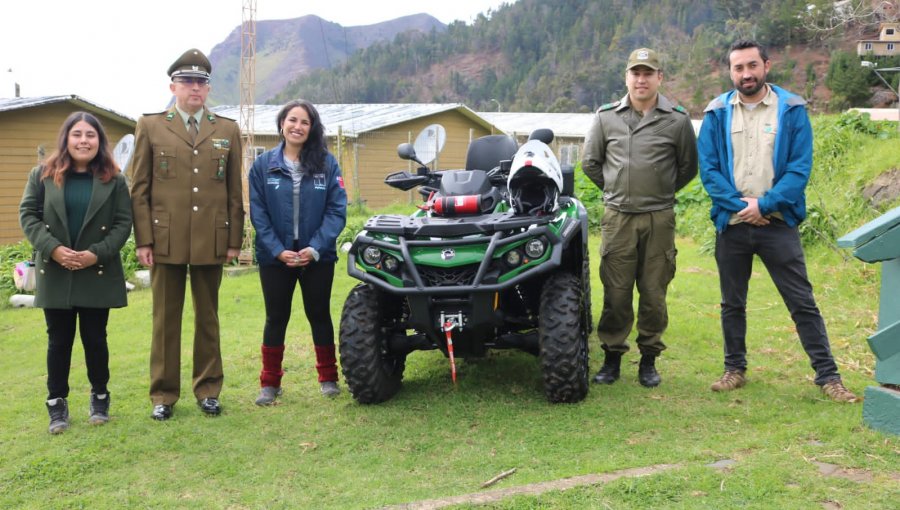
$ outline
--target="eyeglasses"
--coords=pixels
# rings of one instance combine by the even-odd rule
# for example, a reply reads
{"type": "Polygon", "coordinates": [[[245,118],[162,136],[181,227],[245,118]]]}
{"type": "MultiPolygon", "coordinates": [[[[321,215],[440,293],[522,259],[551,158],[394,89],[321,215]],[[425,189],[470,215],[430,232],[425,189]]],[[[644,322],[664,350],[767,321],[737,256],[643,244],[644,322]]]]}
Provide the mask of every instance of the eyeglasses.
{"type": "Polygon", "coordinates": [[[200,77],[179,77],[172,80],[178,83],[189,85],[193,84],[202,85],[200,86],[209,84],[209,79],[200,77]]]}

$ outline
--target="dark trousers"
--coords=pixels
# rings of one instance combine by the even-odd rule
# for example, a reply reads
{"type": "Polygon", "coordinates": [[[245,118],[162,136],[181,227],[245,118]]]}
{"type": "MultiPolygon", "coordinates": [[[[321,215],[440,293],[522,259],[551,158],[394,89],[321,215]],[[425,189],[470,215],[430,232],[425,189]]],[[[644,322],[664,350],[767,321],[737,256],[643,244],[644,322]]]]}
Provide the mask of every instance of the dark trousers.
{"type": "Polygon", "coordinates": [[[198,400],[209,397],[218,398],[224,381],[220,344],[218,313],[218,295],[223,273],[222,265],[181,265],[156,263],[151,269],[151,286],[153,294],[153,329],[150,362],[150,398],[154,405],[163,404],[174,405],[180,397],[181,340],[182,319],[187,277],[189,271],[194,314],[194,329],[192,385],[193,393],[198,400]]]}
{"type": "Polygon", "coordinates": [[[633,294],[636,285],[639,292],[639,301],[637,315],[637,343],[641,354],[658,356],[666,347],[661,338],[668,325],[666,297],[668,285],[675,275],[676,250],[674,242],[675,218],[673,209],[633,214],[619,212],[607,207],[601,222],[602,236],[600,276],[603,287],[603,308],[597,331],[603,350],[623,353],[629,350],[627,339],[634,325],[633,294]]]}
{"type": "Polygon", "coordinates": [[[48,338],[47,363],[48,376],[47,380],[48,400],[58,398],[67,398],[70,390],[68,382],[75,332],[77,323],[84,351],[88,377],[92,392],[98,394],[106,394],[110,375],[108,365],[109,357],[107,341],[107,325],[109,313],[109,308],[76,308],[70,309],[44,309],[48,338]]]}
{"type": "Polygon", "coordinates": [[[721,300],[721,319],[724,338],[725,370],[746,370],[746,302],[754,255],[758,255],[766,267],[794,322],[802,344],[816,373],[815,382],[819,385],[840,377],[831,352],[824,322],[813,296],[813,290],[808,277],[798,229],[774,218],[768,226],[758,227],[744,223],[728,226],[725,231],[717,234],[715,254],[720,278],[721,300]]]}
{"type": "Polygon", "coordinates": [[[335,267],[335,262],[331,262],[313,262],[302,268],[289,268],[281,263],[271,266],[260,266],[259,272],[266,312],[266,318],[263,336],[263,345],[270,347],[284,346],[286,329],[290,319],[294,289],[299,281],[305,314],[312,331],[313,341],[316,346],[334,346],[334,332],[330,309],[330,300],[335,267]]]}

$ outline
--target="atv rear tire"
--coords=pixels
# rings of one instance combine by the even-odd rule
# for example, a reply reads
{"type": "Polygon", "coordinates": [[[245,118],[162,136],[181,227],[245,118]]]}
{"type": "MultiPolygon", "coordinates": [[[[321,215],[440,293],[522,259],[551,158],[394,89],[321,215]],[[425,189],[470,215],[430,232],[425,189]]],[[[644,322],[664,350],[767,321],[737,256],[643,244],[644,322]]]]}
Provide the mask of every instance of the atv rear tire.
{"type": "Polygon", "coordinates": [[[546,397],[551,403],[572,403],[582,401],[588,393],[588,366],[587,327],[583,323],[585,319],[583,288],[580,276],[564,273],[556,273],[549,277],[542,288],[539,322],[540,360],[543,373],[544,388],[546,397]]]}
{"type": "Polygon", "coordinates": [[[400,390],[406,355],[394,355],[389,352],[388,339],[397,318],[391,309],[400,307],[391,307],[389,298],[372,286],[365,284],[360,284],[352,289],[344,305],[341,318],[339,334],[340,343],[339,347],[342,372],[352,395],[360,404],[376,404],[390,399],[400,390]]]}

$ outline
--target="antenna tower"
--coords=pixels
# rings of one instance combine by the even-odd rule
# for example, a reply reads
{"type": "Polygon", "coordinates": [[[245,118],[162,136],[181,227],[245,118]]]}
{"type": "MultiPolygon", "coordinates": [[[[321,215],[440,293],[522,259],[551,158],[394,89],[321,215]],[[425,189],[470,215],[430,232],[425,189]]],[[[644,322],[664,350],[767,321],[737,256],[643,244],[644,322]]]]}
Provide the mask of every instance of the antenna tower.
{"type": "MultiPolygon", "coordinates": [[[[241,37],[240,84],[240,116],[239,123],[243,152],[243,164],[242,175],[244,195],[243,199],[245,211],[249,210],[248,174],[255,158],[254,129],[255,96],[256,42],[256,0],[243,0],[242,11],[241,37]]],[[[242,253],[240,259],[241,263],[252,264],[252,248],[251,244],[252,234],[249,219],[245,221],[242,253]]]]}

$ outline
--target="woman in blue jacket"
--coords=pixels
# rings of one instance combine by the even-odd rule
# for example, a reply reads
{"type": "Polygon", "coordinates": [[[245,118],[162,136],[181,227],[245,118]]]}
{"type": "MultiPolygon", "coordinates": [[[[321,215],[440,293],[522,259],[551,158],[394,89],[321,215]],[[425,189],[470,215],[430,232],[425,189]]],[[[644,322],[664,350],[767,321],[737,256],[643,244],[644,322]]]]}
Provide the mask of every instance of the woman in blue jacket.
{"type": "Polygon", "coordinates": [[[331,398],[339,394],[333,325],[330,310],[330,299],[336,260],[336,240],[346,223],[346,195],[340,169],[335,158],[327,151],[323,127],[317,109],[308,101],[296,100],[287,104],[280,110],[276,121],[282,143],[255,159],[249,176],[251,221],[256,231],[255,248],[266,312],[262,347],[261,388],[256,405],[271,405],[281,393],[282,363],[285,346],[285,332],[290,319],[293,295],[296,284],[300,285],[305,313],[311,327],[321,393],[331,398]]]}
{"type": "Polygon", "coordinates": [[[36,251],[36,283],[35,306],[43,308],[48,334],[47,363],[47,407],[50,417],[49,432],[56,435],[69,428],[68,383],[76,326],[80,334],[90,386],[89,423],[101,426],[109,420],[110,395],[107,386],[110,376],[108,364],[107,324],[110,309],[127,306],[124,274],[120,253],[132,230],[132,208],[126,182],[111,154],[108,139],[98,119],[90,113],[74,112],[64,122],[59,133],[56,149],[43,164],[33,169],[29,176],[20,206],[20,223],[27,238],[36,251]]]}

